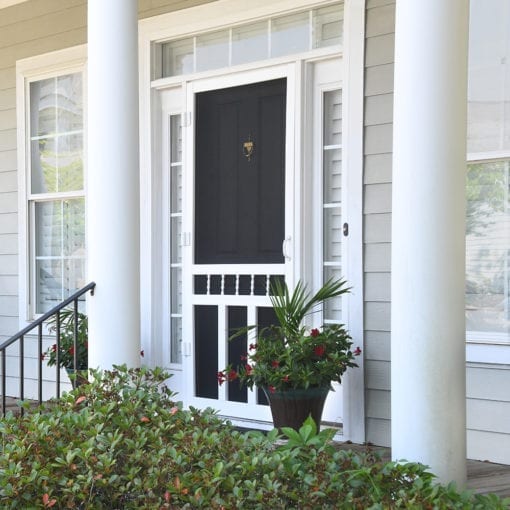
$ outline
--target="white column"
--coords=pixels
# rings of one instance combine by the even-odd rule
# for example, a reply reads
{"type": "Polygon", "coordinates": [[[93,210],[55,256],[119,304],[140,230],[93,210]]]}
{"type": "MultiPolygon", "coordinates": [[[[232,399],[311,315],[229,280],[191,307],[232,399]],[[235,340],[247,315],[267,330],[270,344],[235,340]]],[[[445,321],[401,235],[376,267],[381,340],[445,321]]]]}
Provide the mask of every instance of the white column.
{"type": "Polygon", "coordinates": [[[96,282],[95,295],[89,299],[89,367],[109,368],[114,364],[125,363],[131,367],[140,365],[139,204],[138,100],[138,29],[136,0],[88,0],[88,132],[87,185],[88,263],[89,279],[96,282]]]}
{"type": "Polygon", "coordinates": [[[397,0],[395,54],[392,248],[391,438],[393,458],[426,463],[442,482],[454,480],[463,487],[466,479],[465,340],[464,295],[465,269],[465,197],[468,17],[469,2],[461,0],[397,0]]]}

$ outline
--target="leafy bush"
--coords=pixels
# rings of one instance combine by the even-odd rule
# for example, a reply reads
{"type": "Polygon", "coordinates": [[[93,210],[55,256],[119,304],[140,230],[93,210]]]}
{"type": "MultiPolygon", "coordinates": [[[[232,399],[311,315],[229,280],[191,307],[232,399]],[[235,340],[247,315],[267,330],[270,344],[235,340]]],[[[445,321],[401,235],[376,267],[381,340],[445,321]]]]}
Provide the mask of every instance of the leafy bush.
{"type": "Polygon", "coordinates": [[[316,432],[314,421],[308,420],[298,432],[286,428],[287,442],[279,446],[277,432],[273,431],[266,436],[258,432],[242,434],[220,419],[211,411],[183,410],[172,400],[173,396],[164,384],[169,375],[160,369],[130,369],[118,367],[113,372],[94,372],[92,382],[35,411],[29,411],[22,417],[9,416],[0,422],[1,443],[0,470],[0,508],[164,509],[193,508],[228,509],[276,509],[455,508],[504,509],[509,504],[493,496],[476,496],[434,484],[434,478],[419,464],[382,463],[370,455],[356,455],[351,452],[337,451],[331,446],[331,431],[316,432]]]}

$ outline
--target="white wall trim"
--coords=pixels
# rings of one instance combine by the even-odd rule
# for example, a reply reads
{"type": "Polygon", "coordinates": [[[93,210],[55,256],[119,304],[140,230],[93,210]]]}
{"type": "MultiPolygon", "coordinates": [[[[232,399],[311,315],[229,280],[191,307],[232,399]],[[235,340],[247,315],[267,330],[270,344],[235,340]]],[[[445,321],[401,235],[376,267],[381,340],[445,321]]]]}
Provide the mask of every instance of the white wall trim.
{"type": "MultiPolygon", "coordinates": [[[[346,272],[349,276],[349,283],[352,287],[352,292],[349,298],[348,319],[349,328],[355,347],[359,346],[364,353],[364,333],[363,298],[364,294],[363,277],[363,153],[364,75],[365,0],[346,0],[344,8],[344,61],[343,102],[345,109],[346,125],[344,125],[344,167],[347,174],[349,191],[345,208],[347,215],[346,220],[349,224],[349,249],[346,272]]],[[[343,429],[345,439],[360,443],[365,441],[365,420],[364,367],[363,354],[357,360],[358,368],[348,370],[343,380],[344,402],[344,420],[343,429]]]]}
{"type": "MultiPolygon", "coordinates": [[[[86,45],[77,46],[16,61],[16,101],[17,123],[17,153],[18,187],[18,243],[19,293],[18,297],[19,307],[19,325],[20,329],[26,326],[32,318],[29,308],[30,295],[29,238],[28,218],[27,171],[29,152],[27,137],[27,109],[28,87],[29,82],[38,79],[42,79],[67,73],[80,71],[84,73],[84,101],[86,94],[86,45]]],[[[86,196],[86,151],[84,151],[84,184],[86,196]]],[[[86,140],[83,141],[86,147],[86,140]]]]}

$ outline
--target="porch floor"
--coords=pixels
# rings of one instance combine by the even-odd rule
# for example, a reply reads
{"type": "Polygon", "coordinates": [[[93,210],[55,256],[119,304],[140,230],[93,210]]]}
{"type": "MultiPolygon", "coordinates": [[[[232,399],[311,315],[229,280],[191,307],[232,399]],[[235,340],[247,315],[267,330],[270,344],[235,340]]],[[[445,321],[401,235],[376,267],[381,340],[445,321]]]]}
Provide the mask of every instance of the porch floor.
{"type": "MultiPolygon", "coordinates": [[[[468,488],[477,493],[493,493],[503,497],[510,497],[510,465],[504,465],[483,461],[467,460],[468,488]]],[[[390,448],[338,442],[336,446],[340,449],[351,450],[358,452],[376,452],[381,455],[383,459],[389,460],[391,457],[391,452],[390,448]]],[[[6,397],[6,411],[11,411],[16,415],[19,411],[19,407],[15,398],[6,397]]]]}
{"type": "MultiPolygon", "coordinates": [[[[469,489],[477,493],[491,493],[496,494],[501,497],[510,497],[510,465],[505,465],[487,462],[488,461],[477,461],[467,459],[467,476],[468,480],[467,485],[469,489]]],[[[392,457],[390,448],[375,446],[370,446],[348,443],[336,443],[339,449],[351,450],[359,452],[365,452],[369,451],[379,453],[383,459],[388,460],[392,457]]]]}

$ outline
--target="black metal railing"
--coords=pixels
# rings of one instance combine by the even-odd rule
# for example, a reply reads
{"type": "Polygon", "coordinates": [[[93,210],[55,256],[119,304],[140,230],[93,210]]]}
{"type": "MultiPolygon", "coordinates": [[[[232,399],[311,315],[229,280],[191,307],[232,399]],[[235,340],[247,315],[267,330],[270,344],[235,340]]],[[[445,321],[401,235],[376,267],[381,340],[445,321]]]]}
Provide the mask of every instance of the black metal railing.
{"type": "Polygon", "coordinates": [[[60,362],[59,358],[60,348],[60,312],[71,304],[73,304],[74,324],[73,341],[74,339],[74,367],[78,367],[78,318],[79,312],[78,307],[80,298],[89,291],[94,295],[95,282],[92,282],[87,285],[35,320],[27,326],[0,345],[1,367],[1,400],[0,404],[2,416],[6,414],[6,386],[7,382],[6,371],[6,349],[19,341],[19,400],[23,401],[25,398],[25,390],[24,386],[25,374],[24,364],[25,336],[37,327],[38,355],[38,365],[37,384],[38,404],[43,402],[43,323],[55,315],[56,359],[56,397],[60,397],[60,362]]]}

